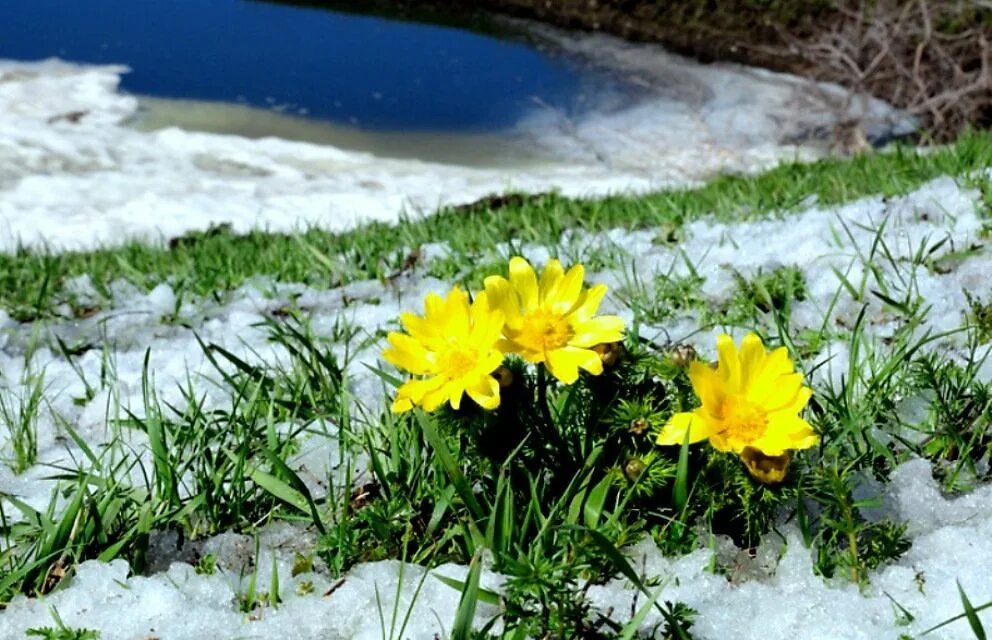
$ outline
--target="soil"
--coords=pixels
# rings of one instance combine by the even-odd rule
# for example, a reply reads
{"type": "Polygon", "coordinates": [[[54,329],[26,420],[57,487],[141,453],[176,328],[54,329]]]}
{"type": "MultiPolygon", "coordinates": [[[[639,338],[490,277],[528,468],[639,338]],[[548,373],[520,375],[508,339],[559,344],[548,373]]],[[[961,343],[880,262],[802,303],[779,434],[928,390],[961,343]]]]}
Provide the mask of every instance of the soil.
{"type": "MultiPolygon", "coordinates": [[[[798,52],[784,51],[783,31],[800,36],[811,33],[832,16],[831,4],[824,0],[793,2],[786,0],[363,0],[287,0],[295,4],[321,6],[341,11],[372,13],[418,21],[465,26],[480,10],[536,20],[564,28],[608,33],[631,41],[660,43],[668,49],[706,62],[731,61],[793,73],[808,73],[808,65],[798,52]]],[[[475,22],[475,27],[486,31],[485,22],[475,22]]]]}

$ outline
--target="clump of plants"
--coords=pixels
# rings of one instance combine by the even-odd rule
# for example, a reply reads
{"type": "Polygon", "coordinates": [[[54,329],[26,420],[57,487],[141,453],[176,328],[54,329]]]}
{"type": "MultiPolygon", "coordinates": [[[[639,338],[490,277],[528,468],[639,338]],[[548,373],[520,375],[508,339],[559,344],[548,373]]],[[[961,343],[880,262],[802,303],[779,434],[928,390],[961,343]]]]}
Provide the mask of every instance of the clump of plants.
{"type": "MultiPolygon", "coordinates": [[[[424,510],[424,521],[436,522],[438,512],[458,516],[457,536],[426,525],[420,531],[448,549],[457,548],[468,558],[485,549],[495,570],[509,576],[501,607],[506,626],[537,638],[582,628],[582,637],[612,637],[620,628],[589,605],[584,591],[621,573],[650,596],[647,602],[664,617],[670,637],[688,637],[691,615],[677,606],[662,607],[649,587],[650,576],[640,576],[616,549],[649,534],[671,553],[695,548],[700,522],[746,546],[755,546],[779,513],[797,502],[801,453],[819,443],[817,433],[800,415],[812,395],[784,347],[769,351],[758,336],[750,333],[739,346],[726,334],[717,339],[718,362],[700,362],[689,347],[665,348],[641,339],[618,316],[598,314],[607,286],[586,287],[581,264],[567,269],[552,259],[539,275],[525,259],[516,257],[510,260],[508,277],[492,274],[474,295],[455,286],[445,297],[429,294],[422,315],[407,312],[400,317],[404,331],[389,333],[384,359],[412,375],[398,385],[392,405],[394,430],[423,439],[428,455],[441,470],[434,479],[444,500],[424,510]],[[689,446],[706,440],[709,448],[689,446]]],[[[386,452],[398,443],[381,443],[371,449],[378,478],[393,493],[416,493],[409,474],[390,473],[386,452]]]]}

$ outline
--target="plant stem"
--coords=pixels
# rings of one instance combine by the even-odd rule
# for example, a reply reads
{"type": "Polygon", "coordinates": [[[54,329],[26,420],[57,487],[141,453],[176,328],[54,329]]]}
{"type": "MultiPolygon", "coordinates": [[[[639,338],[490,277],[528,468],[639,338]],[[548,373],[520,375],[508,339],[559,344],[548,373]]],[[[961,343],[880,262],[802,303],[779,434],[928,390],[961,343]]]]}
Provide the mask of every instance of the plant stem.
{"type": "Polygon", "coordinates": [[[860,586],[860,573],[859,569],[860,563],[857,541],[857,536],[855,532],[851,531],[847,533],[848,540],[849,552],[852,558],[851,573],[852,581],[860,586]]]}
{"type": "Polygon", "coordinates": [[[538,403],[540,407],[541,417],[544,424],[542,429],[548,439],[558,450],[560,454],[564,454],[568,456],[570,462],[574,463],[574,457],[571,450],[554,421],[549,402],[547,388],[549,383],[545,368],[539,365],[537,382],[538,388],[538,403]]]}

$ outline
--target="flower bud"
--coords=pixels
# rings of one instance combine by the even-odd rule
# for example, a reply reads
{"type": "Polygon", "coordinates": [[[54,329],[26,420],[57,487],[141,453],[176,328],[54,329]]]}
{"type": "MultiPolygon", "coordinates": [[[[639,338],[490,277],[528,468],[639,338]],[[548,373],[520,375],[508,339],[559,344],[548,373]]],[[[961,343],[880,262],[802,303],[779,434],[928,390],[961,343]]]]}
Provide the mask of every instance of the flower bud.
{"type": "Polygon", "coordinates": [[[696,360],[697,354],[693,346],[688,344],[683,343],[674,346],[669,352],[669,356],[675,365],[682,368],[687,367],[692,362],[696,360]]]}
{"type": "Polygon", "coordinates": [[[629,433],[636,435],[643,435],[648,430],[649,426],[648,420],[643,417],[639,417],[631,420],[629,427],[629,433]]]}
{"type": "Polygon", "coordinates": [[[787,475],[793,452],[787,450],[783,455],[769,456],[752,447],[745,447],[740,454],[740,458],[747,468],[751,476],[763,484],[777,484],[783,481],[787,475]]]}
{"type": "Polygon", "coordinates": [[[599,354],[601,360],[605,368],[609,369],[616,365],[622,357],[624,353],[624,348],[622,342],[614,342],[612,343],[604,343],[593,346],[592,350],[599,354]]]}
{"type": "Polygon", "coordinates": [[[513,384],[514,378],[513,372],[507,366],[500,366],[491,374],[497,381],[501,388],[506,388],[513,384]]]}
{"type": "Polygon", "coordinates": [[[632,482],[637,480],[646,469],[645,463],[640,458],[631,458],[624,464],[624,474],[627,479],[632,482]]]}

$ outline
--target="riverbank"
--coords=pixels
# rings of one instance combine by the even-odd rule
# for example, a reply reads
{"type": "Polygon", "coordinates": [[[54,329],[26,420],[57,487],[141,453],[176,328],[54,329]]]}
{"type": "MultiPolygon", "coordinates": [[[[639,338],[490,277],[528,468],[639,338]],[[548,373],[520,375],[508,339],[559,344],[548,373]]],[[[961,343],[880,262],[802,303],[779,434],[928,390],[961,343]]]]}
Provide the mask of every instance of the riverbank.
{"type": "Polygon", "coordinates": [[[462,26],[474,26],[483,30],[495,28],[480,15],[473,19],[473,12],[486,11],[535,20],[567,29],[606,33],[634,42],[659,43],[671,51],[695,58],[702,62],[729,61],[790,73],[800,72],[805,69],[797,52],[772,52],[768,48],[783,44],[780,29],[799,35],[813,33],[818,22],[832,15],[830,0],[818,0],[806,3],[774,2],[770,8],[763,3],[743,0],[707,4],[690,0],[663,2],[656,0],[636,0],[625,2],[590,0],[455,0],[448,2],[433,0],[373,0],[358,2],[346,0],[268,0],[296,5],[326,7],[339,11],[372,12],[386,17],[462,26]]]}
{"type": "MultiPolygon", "coordinates": [[[[731,61],[839,84],[855,93],[864,92],[891,103],[920,119],[924,140],[948,141],[967,128],[988,128],[992,123],[992,50],[992,8],[977,2],[934,3],[897,0],[870,3],[859,0],[816,0],[812,2],[760,2],[753,0],[721,2],[638,0],[627,1],[577,0],[452,0],[376,0],[361,3],[362,10],[375,9],[416,19],[438,20],[454,8],[467,13],[482,9],[505,15],[532,19],[567,28],[607,33],[632,41],[659,43],[669,50],[706,62],[731,61]]],[[[347,10],[357,6],[350,0],[310,0],[309,4],[347,10]]]]}

